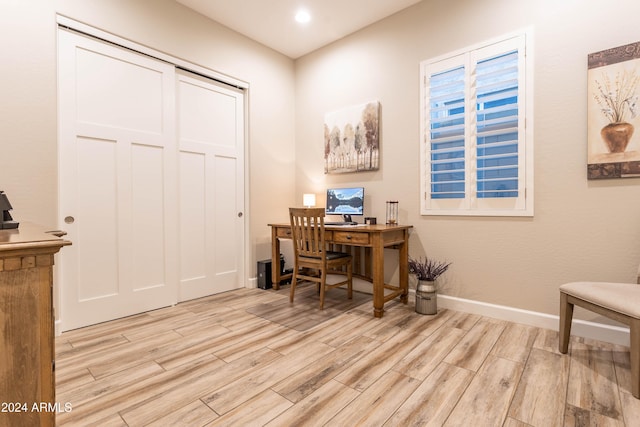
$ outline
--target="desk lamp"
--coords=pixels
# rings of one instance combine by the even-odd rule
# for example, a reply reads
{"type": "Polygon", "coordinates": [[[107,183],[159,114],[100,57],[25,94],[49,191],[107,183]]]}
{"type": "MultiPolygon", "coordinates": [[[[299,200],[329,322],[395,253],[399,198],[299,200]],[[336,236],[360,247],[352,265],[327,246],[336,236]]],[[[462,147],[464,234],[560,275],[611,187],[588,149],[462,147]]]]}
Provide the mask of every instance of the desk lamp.
{"type": "Polygon", "coordinates": [[[316,205],[316,198],[315,194],[308,193],[304,193],[306,194],[303,194],[303,204],[306,208],[310,208],[316,205]]]}

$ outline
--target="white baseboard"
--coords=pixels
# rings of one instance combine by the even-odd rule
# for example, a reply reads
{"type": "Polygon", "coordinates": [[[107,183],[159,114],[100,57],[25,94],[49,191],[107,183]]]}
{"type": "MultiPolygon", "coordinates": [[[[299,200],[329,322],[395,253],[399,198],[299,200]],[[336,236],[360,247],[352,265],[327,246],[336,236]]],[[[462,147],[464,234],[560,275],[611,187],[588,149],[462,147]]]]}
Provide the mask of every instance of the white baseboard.
{"type": "Polygon", "coordinates": [[[252,277],[254,278],[249,278],[248,284],[247,284],[246,288],[255,288],[259,287],[257,285],[258,281],[257,277],[252,277]]]}
{"type": "MultiPolygon", "coordinates": [[[[519,309],[511,307],[492,304],[450,296],[438,294],[438,307],[479,315],[557,331],[559,330],[559,316],[519,309]]],[[[621,345],[629,346],[629,328],[573,319],[571,332],[573,335],[621,345]]]]}

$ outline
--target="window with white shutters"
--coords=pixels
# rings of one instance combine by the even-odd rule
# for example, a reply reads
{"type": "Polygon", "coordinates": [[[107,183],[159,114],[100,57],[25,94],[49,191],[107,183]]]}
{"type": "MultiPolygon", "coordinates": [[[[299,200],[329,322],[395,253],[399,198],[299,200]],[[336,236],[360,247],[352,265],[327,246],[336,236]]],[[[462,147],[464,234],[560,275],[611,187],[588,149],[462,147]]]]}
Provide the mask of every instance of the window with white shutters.
{"type": "Polygon", "coordinates": [[[527,32],[490,42],[447,56],[425,61],[421,65],[421,126],[422,144],[421,161],[422,183],[421,187],[422,197],[421,212],[425,215],[490,215],[533,216],[533,166],[532,109],[527,99],[532,97],[531,58],[527,56],[526,43],[531,34],[527,32]]]}

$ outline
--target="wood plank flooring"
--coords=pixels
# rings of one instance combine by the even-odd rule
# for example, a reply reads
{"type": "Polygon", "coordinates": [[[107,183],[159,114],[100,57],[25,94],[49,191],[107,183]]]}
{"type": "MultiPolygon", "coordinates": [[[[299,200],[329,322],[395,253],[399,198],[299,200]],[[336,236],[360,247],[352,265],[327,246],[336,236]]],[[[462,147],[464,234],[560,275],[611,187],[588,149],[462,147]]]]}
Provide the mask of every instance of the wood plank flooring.
{"type": "Polygon", "coordinates": [[[443,309],[433,316],[416,314],[412,303],[389,302],[383,319],[373,318],[371,296],[355,292],[351,302],[340,288],[328,292],[324,311],[319,310],[315,287],[299,287],[293,306],[288,303],[288,287],[279,290],[242,289],[66,333],[56,339],[56,401],[71,404],[72,411],[57,414],[58,426],[362,426],[640,426],[640,401],[630,394],[629,348],[572,337],[569,356],[557,353],[558,332],[443,309]]]}

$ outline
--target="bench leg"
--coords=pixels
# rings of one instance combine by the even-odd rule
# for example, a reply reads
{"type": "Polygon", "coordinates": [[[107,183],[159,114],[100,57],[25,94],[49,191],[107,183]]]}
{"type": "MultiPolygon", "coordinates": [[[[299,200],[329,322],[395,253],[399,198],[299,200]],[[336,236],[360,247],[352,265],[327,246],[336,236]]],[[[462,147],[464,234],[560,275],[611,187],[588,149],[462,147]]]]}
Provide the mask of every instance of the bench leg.
{"type": "Polygon", "coordinates": [[[632,393],[635,398],[640,399],[640,319],[632,319],[630,326],[630,353],[631,371],[632,389],[632,393]]]}
{"type": "Polygon", "coordinates": [[[569,342],[572,320],[574,304],[569,304],[567,294],[560,292],[560,313],[559,336],[559,351],[565,355],[568,351],[569,342]]]}

